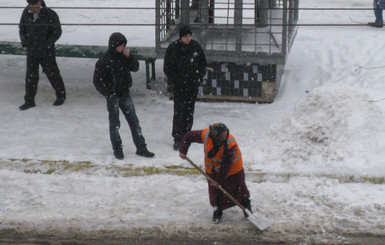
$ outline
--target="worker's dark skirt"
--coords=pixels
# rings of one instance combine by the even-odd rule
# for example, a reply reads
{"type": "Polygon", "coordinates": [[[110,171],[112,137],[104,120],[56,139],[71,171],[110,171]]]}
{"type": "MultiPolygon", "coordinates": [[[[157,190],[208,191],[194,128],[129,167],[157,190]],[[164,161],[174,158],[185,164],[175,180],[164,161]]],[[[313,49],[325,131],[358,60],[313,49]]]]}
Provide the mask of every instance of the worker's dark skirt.
{"type": "MultiPolygon", "coordinates": [[[[239,202],[242,203],[246,199],[250,198],[250,194],[245,182],[245,174],[243,168],[240,172],[231,176],[227,177],[222,186],[227,192],[239,202]]],[[[217,207],[223,210],[232,207],[236,205],[232,200],[227,197],[224,193],[214,186],[209,182],[208,188],[209,192],[210,203],[212,207],[217,207]]]]}

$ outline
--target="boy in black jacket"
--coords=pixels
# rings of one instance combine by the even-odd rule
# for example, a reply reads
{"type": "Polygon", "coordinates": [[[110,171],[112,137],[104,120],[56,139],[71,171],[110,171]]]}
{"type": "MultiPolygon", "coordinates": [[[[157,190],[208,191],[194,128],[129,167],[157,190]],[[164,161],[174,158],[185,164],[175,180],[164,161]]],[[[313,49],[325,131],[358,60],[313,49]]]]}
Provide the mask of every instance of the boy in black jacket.
{"type": "Polygon", "coordinates": [[[184,135],[192,129],[195,106],[195,102],[198,94],[198,89],[206,72],[206,58],[202,48],[198,42],[192,39],[192,31],[190,26],[186,25],[181,27],[179,31],[180,39],[171,43],[168,47],[165,53],[163,70],[168,79],[169,83],[173,85],[174,107],[173,124],[172,135],[174,139],[173,150],[178,150],[184,135]]]}
{"type": "Polygon", "coordinates": [[[117,32],[110,35],[108,51],[96,62],[93,82],[97,90],[106,98],[109,115],[109,127],[110,137],[114,154],[117,159],[123,159],[122,141],[118,131],[120,127],[119,112],[119,108],[121,109],[129,125],[134,143],[137,149],[136,154],[145,157],[153,157],[154,153],[148,151],[146,145],[144,137],[143,137],[132,99],[130,95],[129,89],[132,85],[131,71],[136,72],[139,68],[139,63],[130,53],[129,49],[125,49],[127,40],[123,34],[117,32]]]}

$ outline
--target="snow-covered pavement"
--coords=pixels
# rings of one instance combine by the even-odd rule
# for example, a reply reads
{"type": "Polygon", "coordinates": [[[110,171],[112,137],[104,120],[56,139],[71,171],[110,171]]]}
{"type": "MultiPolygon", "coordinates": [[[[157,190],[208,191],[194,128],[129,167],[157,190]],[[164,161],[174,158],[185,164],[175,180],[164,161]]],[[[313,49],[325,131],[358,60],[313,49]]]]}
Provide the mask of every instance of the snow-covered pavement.
{"type": "MultiPolygon", "coordinates": [[[[261,233],[244,218],[241,210],[235,207],[224,212],[223,222],[218,225],[211,224],[212,209],[209,205],[206,180],[196,172],[172,150],[171,124],[173,104],[164,93],[165,89],[162,60],[156,61],[157,81],[152,84],[152,90],[145,90],[145,67],[143,62],[139,71],[133,74],[134,84],[132,94],[141,126],[149,149],[157,155],[152,160],[136,156],[128,126],[122,118],[121,134],[124,146],[125,159],[121,162],[113,157],[108,134],[108,120],[105,102],[92,85],[92,75],[96,59],[57,58],[66,87],[68,96],[64,106],[52,107],[55,96],[45,76],[41,75],[35,108],[24,111],[17,110],[23,101],[24,89],[25,57],[5,55],[0,56],[0,243],[15,241],[28,244],[33,243],[144,244],[248,244],[285,242],[295,244],[323,243],[380,244],[385,240],[385,98],[385,68],[368,69],[384,65],[385,45],[380,42],[384,30],[365,27],[317,27],[301,26],[299,30],[287,62],[280,92],[273,104],[197,103],[193,129],[202,129],[215,122],[224,122],[235,137],[242,151],[253,207],[271,219],[272,226],[261,233]]],[[[349,23],[349,17],[362,21],[373,21],[372,11],[332,11],[300,10],[300,23],[349,23]]],[[[301,7],[370,8],[372,2],[307,0],[301,2],[301,7]]],[[[202,165],[202,145],[192,145],[188,155],[192,160],[202,165]]],[[[102,32],[95,37],[91,28],[92,44],[103,45],[112,31],[102,32]]],[[[129,45],[138,46],[136,39],[145,33],[138,28],[128,34],[129,45]]],[[[148,39],[142,39],[143,46],[153,45],[153,33],[149,30],[148,39]]],[[[16,26],[4,40],[17,41],[16,26]]],[[[74,16],[61,13],[62,22],[75,21],[74,16]]],[[[83,0],[82,4],[107,4],[103,1],[83,0]]],[[[114,0],[117,5],[126,6],[135,1],[114,0]]],[[[101,18],[98,12],[86,13],[89,18],[101,18]]],[[[49,0],[49,6],[62,6],[60,1],[49,0]]],[[[0,0],[0,6],[10,5],[9,1],[0,0]]],[[[151,5],[154,1],[143,1],[143,6],[151,5]]],[[[135,17],[144,18],[140,11],[135,17]]],[[[76,45],[80,41],[73,34],[76,45]]],[[[72,40],[65,35],[66,43],[72,40]]],[[[70,5],[76,2],[64,1],[70,5]]]]}

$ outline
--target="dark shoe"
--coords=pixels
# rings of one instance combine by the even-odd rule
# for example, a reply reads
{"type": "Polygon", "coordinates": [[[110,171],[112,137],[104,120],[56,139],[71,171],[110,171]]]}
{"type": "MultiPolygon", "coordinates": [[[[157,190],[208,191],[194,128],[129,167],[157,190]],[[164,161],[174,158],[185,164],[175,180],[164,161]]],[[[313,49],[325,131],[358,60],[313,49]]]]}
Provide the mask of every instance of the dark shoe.
{"type": "MultiPolygon", "coordinates": [[[[244,200],[241,204],[252,213],[253,213],[252,210],[250,199],[245,199],[247,200],[244,200]]],[[[245,211],[243,212],[246,219],[248,216],[246,212],[245,211]]]]}
{"type": "Polygon", "coordinates": [[[179,141],[175,141],[174,146],[173,144],[173,149],[177,151],[179,150],[181,142],[179,141]]]}
{"type": "Polygon", "coordinates": [[[65,98],[57,98],[53,104],[55,106],[59,106],[63,104],[65,100],[65,98]]]}
{"type": "Polygon", "coordinates": [[[375,22],[369,22],[368,24],[370,27],[381,28],[383,27],[383,23],[375,22]]]}
{"type": "Polygon", "coordinates": [[[23,105],[19,106],[19,109],[22,110],[26,110],[30,108],[34,107],[37,105],[33,102],[25,102],[23,105]]]}
{"type": "Polygon", "coordinates": [[[214,210],[213,215],[212,221],[214,224],[218,224],[220,221],[222,217],[223,213],[222,209],[217,208],[217,209],[214,210]]]}
{"type": "Polygon", "coordinates": [[[138,149],[136,152],[137,155],[150,158],[154,157],[155,154],[151,152],[148,151],[147,148],[142,148],[144,149],[138,149]]]}
{"type": "Polygon", "coordinates": [[[118,159],[120,160],[124,159],[124,155],[122,150],[115,150],[114,152],[114,156],[118,159]]]}

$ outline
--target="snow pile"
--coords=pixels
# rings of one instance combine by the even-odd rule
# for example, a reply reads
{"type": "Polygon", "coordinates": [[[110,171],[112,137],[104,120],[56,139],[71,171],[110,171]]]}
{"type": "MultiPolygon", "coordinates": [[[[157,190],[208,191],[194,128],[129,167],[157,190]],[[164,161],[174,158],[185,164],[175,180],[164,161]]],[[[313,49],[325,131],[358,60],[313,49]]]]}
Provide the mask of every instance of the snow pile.
{"type": "MultiPolygon", "coordinates": [[[[371,162],[367,155],[373,155],[380,147],[378,143],[381,138],[379,133],[383,131],[384,122],[381,111],[376,104],[369,100],[369,96],[360,90],[341,84],[320,86],[312,92],[277,124],[272,127],[269,134],[261,141],[262,151],[269,152],[270,158],[264,163],[271,162],[279,163],[283,169],[292,172],[313,172],[328,174],[339,172],[343,173],[352,168],[352,157],[362,163],[357,165],[357,171],[353,170],[354,174],[359,174],[364,166],[371,168],[366,164],[378,165],[382,162],[371,162]]],[[[370,174],[377,174],[379,165],[370,174]]]]}

